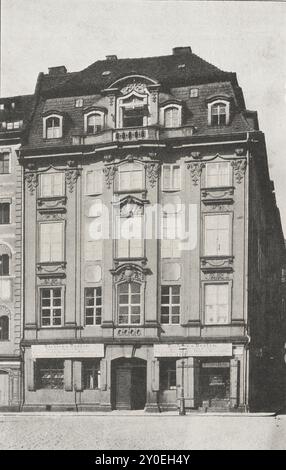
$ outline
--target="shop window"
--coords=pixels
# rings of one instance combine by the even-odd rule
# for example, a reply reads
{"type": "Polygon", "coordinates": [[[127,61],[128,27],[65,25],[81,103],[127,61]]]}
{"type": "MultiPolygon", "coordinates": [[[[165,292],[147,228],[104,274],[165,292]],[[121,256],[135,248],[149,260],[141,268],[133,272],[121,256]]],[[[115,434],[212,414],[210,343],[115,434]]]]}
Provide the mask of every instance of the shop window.
{"type": "Polygon", "coordinates": [[[0,224],[4,225],[5,224],[9,224],[10,222],[10,203],[0,203],[0,224]]]}
{"type": "Polygon", "coordinates": [[[50,173],[42,174],[40,177],[40,185],[41,197],[52,197],[63,196],[64,194],[64,173],[62,172],[57,172],[55,173],[50,173]]]}
{"type": "Polygon", "coordinates": [[[212,188],[219,187],[225,187],[231,185],[232,175],[230,162],[219,162],[215,163],[206,163],[206,187],[212,188]]]}
{"type": "Polygon", "coordinates": [[[0,257],[0,276],[9,276],[9,255],[7,254],[1,254],[0,257]]]}
{"type": "Polygon", "coordinates": [[[62,292],[62,288],[45,288],[40,290],[40,294],[41,324],[42,327],[57,327],[62,325],[62,313],[63,307],[62,292]]]}
{"type": "Polygon", "coordinates": [[[205,256],[225,256],[230,255],[231,247],[230,240],[231,242],[231,214],[214,214],[210,215],[205,215],[204,220],[204,237],[205,241],[204,248],[204,252],[205,256]]]}
{"type": "Polygon", "coordinates": [[[82,362],[83,389],[86,390],[92,390],[99,389],[100,387],[100,362],[95,360],[87,360],[82,362]]]}
{"type": "Polygon", "coordinates": [[[161,359],[160,362],[160,389],[161,391],[172,390],[176,390],[176,359],[161,359]]]}
{"type": "Polygon", "coordinates": [[[49,223],[40,223],[40,262],[56,262],[63,261],[63,252],[64,226],[63,222],[53,222],[49,223]]]}
{"type": "Polygon", "coordinates": [[[181,186],[181,170],[179,165],[173,164],[164,164],[163,167],[163,177],[162,179],[163,191],[176,191],[180,190],[181,186]]]}
{"type": "Polygon", "coordinates": [[[180,286],[176,285],[171,286],[161,286],[161,324],[180,324],[180,286]]]}
{"type": "Polygon", "coordinates": [[[4,315],[2,316],[0,316],[0,341],[5,341],[9,340],[9,320],[8,316],[4,315]]]}
{"type": "Polygon", "coordinates": [[[41,359],[36,361],[36,389],[64,389],[64,361],[56,359],[49,359],[45,360],[41,359]]]}
{"type": "Polygon", "coordinates": [[[209,325],[224,324],[229,324],[230,296],[230,287],[228,283],[205,284],[204,292],[205,300],[205,324],[209,325]]]}
{"type": "Polygon", "coordinates": [[[100,325],[102,317],[102,287],[96,287],[94,288],[85,288],[85,325],[100,325]]]}
{"type": "Polygon", "coordinates": [[[4,153],[0,153],[0,174],[9,174],[10,172],[10,154],[5,152],[4,153]]]}
{"type": "Polygon", "coordinates": [[[202,401],[206,401],[209,407],[210,406],[222,405],[222,401],[228,401],[230,397],[230,366],[229,361],[204,361],[201,363],[200,378],[200,383],[201,397],[202,401]]]}
{"type": "Polygon", "coordinates": [[[141,323],[141,284],[134,282],[129,283],[122,283],[117,286],[118,298],[118,324],[128,324],[132,325],[141,323]]]}

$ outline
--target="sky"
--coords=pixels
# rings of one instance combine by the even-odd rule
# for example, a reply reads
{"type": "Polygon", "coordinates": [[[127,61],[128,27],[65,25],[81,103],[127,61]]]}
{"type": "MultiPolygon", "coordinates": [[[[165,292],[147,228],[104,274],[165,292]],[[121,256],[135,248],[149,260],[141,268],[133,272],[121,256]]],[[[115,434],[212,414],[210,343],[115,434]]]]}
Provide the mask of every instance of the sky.
{"type": "Polygon", "coordinates": [[[2,0],[1,29],[1,97],[33,93],[38,73],[48,71],[49,66],[66,65],[68,71],[78,71],[109,54],[116,54],[119,58],[169,55],[173,47],[190,45],[195,53],[223,70],[236,72],[239,83],[243,90],[247,108],[258,111],[260,129],[265,132],[271,177],[274,181],[278,203],[286,236],[286,12],[286,2],[256,1],[225,1],[99,0],[2,0]]]}

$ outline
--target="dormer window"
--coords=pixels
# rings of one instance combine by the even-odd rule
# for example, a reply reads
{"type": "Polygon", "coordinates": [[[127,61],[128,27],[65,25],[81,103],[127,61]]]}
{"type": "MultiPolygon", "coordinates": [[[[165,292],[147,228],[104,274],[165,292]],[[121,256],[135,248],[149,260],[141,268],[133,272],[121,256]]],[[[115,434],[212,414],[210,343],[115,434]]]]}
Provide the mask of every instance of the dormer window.
{"type": "Polygon", "coordinates": [[[56,115],[52,115],[45,117],[43,121],[43,134],[44,138],[49,139],[55,139],[60,138],[62,137],[63,117],[64,116],[56,115]]]}
{"type": "MultiPolygon", "coordinates": [[[[117,108],[117,127],[122,128],[127,128],[147,126],[148,124],[149,109],[148,106],[148,96],[147,92],[140,94],[134,91],[127,95],[118,99],[117,108]]],[[[141,90],[144,91],[145,89],[141,90]]]]}
{"type": "Polygon", "coordinates": [[[88,134],[95,134],[103,130],[105,123],[105,117],[103,112],[99,111],[92,111],[92,112],[85,114],[85,132],[88,134]]]}
{"type": "Polygon", "coordinates": [[[181,105],[174,104],[172,103],[173,104],[168,104],[168,105],[161,108],[160,115],[160,124],[167,128],[172,128],[181,127],[182,115],[181,105]]]}
{"type": "Polygon", "coordinates": [[[229,124],[229,102],[225,101],[216,101],[208,104],[208,121],[209,125],[216,126],[224,126],[229,124]]]}

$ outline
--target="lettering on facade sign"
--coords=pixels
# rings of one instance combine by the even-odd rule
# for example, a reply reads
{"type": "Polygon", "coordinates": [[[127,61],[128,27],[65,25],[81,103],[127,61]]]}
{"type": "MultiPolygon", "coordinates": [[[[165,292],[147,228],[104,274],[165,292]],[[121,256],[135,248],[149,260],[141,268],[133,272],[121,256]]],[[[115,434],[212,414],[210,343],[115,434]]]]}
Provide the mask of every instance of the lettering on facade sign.
{"type": "Polygon", "coordinates": [[[104,344],[52,344],[50,345],[32,345],[31,348],[32,359],[43,358],[69,358],[96,357],[104,357],[104,344]]]}
{"type": "Polygon", "coordinates": [[[200,343],[196,344],[183,344],[180,345],[176,344],[170,344],[154,345],[154,357],[178,357],[182,356],[181,351],[183,347],[185,351],[184,355],[190,357],[222,356],[232,356],[232,343],[200,343]]]}
{"type": "Polygon", "coordinates": [[[141,329],[135,328],[121,328],[116,330],[116,335],[122,337],[138,337],[142,335],[142,333],[141,329]]]}

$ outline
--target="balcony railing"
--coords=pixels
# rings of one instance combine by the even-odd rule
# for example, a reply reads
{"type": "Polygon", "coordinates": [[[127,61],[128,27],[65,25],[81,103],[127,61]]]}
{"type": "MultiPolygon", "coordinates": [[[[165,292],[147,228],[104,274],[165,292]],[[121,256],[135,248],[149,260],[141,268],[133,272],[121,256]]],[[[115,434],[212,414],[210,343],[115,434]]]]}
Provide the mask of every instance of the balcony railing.
{"type": "Polygon", "coordinates": [[[194,134],[194,126],[188,126],[177,128],[160,128],[156,125],[151,127],[138,127],[130,128],[108,129],[95,134],[88,134],[74,135],[72,138],[72,145],[93,145],[114,142],[132,142],[136,141],[153,140],[190,137],[194,134]]]}

